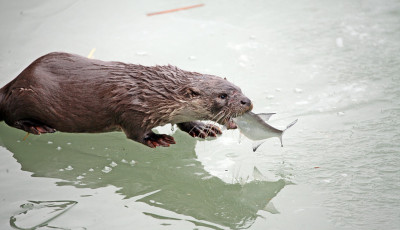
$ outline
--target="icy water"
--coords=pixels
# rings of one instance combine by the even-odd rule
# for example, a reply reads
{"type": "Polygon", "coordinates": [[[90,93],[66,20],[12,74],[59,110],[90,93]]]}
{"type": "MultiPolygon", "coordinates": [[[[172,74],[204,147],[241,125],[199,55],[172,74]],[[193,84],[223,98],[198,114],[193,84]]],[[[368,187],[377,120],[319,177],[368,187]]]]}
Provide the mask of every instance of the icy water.
{"type": "Polygon", "coordinates": [[[94,58],[152,65],[173,64],[183,69],[219,75],[240,86],[245,94],[254,101],[254,112],[276,112],[270,123],[281,128],[295,119],[300,119],[284,136],[282,149],[278,139],[270,139],[253,154],[250,141],[239,135],[239,131],[225,131],[221,137],[204,141],[192,138],[185,133],[166,127],[159,129],[165,133],[173,133],[177,144],[169,148],[150,149],[126,139],[123,133],[89,134],[56,133],[51,135],[30,136],[23,142],[25,133],[0,123],[0,229],[301,229],[400,229],[400,65],[400,1],[361,1],[185,1],[4,1],[0,2],[0,86],[6,85],[37,57],[52,51],[65,51],[87,56],[92,51],[94,58]],[[203,7],[148,17],[147,13],[193,5],[203,3],[203,7]]]}

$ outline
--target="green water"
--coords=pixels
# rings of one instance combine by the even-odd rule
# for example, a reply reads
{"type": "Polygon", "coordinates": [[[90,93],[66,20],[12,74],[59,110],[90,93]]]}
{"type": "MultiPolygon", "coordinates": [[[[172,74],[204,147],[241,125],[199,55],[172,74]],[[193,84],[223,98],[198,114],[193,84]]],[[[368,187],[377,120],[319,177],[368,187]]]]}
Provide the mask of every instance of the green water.
{"type": "Polygon", "coordinates": [[[295,229],[400,229],[400,101],[400,1],[349,1],[203,1],[205,6],[190,10],[149,17],[146,13],[198,4],[198,1],[57,1],[0,1],[0,86],[6,85],[37,57],[52,51],[66,51],[86,56],[95,47],[94,58],[150,65],[172,64],[184,69],[222,76],[239,86],[254,103],[254,112],[277,112],[270,120],[273,126],[283,127],[295,119],[300,119],[283,137],[283,149],[278,139],[270,139],[253,154],[251,141],[240,135],[238,130],[227,130],[217,139],[199,140],[170,127],[159,128],[159,132],[172,134],[178,143],[168,148],[151,149],[127,139],[123,133],[87,134],[58,133],[38,136],[31,135],[23,142],[25,133],[0,122],[0,229],[43,229],[295,229]]]}
{"type": "MultiPolygon", "coordinates": [[[[134,199],[138,202],[143,202],[151,206],[168,210],[178,214],[193,217],[188,220],[200,225],[209,225],[217,228],[218,225],[227,226],[231,228],[247,226],[257,218],[257,211],[264,208],[268,202],[285,186],[285,182],[281,180],[270,182],[253,182],[242,185],[225,183],[220,179],[209,174],[195,157],[195,140],[186,134],[180,133],[174,136],[182,142],[172,147],[153,150],[125,139],[122,133],[95,135],[59,134],[38,136],[30,136],[26,141],[18,141],[25,133],[1,125],[2,140],[1,144],[14,154],[13,156],[21,166],[21,170],[31,172],[33,177],[43,177],[61,179],[56,182],[56,186],[72,186],[79,188],[101,189],[108,186],[117,188],[115,192],[125,200],[134,199]]],[[[165,216],[148,212],[143,212],[144,214],[161,220],[171,218],[179,220],[183,217],[165,216]]],[[[48,189],[41,191],[47,193],[48,189]]]]}

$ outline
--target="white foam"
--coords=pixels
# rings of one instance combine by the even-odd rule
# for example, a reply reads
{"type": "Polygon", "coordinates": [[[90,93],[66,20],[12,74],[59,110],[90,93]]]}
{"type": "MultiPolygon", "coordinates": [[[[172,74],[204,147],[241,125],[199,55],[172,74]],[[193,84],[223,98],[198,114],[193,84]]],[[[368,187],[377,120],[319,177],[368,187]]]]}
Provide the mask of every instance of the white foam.
{"type": "Polygon", "coordinates": [[[105,166],[103,170],[102,168],[102,172],[107,173],[108,173],[113,169],[111,167],[105,166]]]}
{"type": "Polygon", "coordinates": [[[343,39],[340,37],[339,36],[336,40],[336,43],[337,47],[342,48],[343,46],[343,39]]]}
{"type": "Polygon", "coordinates": [[[299,88],[295,88],[294,91],[296,93],[302,93],[303,91],[303,90],[299,88]]]}
{"type": "Polygon", "coordinates": [[[135,53],[137,54],[135,55],[142,56],[146,56],[149,54],[145,51],[139,51],[135,53]]]}
{"type": "Polygon", "coordinates": [[[70,164],[69,167],[68,165],[66,169],[65,167],[65,170],[70,170],[68,171],[73,170],[73,168],[70,164]]]}

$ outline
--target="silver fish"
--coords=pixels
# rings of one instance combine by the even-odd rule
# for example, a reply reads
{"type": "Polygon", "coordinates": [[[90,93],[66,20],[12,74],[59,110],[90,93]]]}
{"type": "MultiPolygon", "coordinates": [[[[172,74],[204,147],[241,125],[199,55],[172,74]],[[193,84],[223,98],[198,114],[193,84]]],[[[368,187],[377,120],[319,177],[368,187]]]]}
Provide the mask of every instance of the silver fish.
{"type": "Polygon", "coordinates": [[[282,148],[283,147],[282,138],[283,133],[289,128],[295,124],[299,120],[297,119],[289,124],[285,129],[281,130],[271,126],[265,122],[273,115],[276,113],[264,113],[256,114],[251,112],[247,112],[240,116],[233,119],[239,128],[242,134],[251,140],[256,141],[253,145],[253,152],[255,152],[260,145],[265,142],[266,139],[273,137],[278,137],[280,140],[282,148]]]}

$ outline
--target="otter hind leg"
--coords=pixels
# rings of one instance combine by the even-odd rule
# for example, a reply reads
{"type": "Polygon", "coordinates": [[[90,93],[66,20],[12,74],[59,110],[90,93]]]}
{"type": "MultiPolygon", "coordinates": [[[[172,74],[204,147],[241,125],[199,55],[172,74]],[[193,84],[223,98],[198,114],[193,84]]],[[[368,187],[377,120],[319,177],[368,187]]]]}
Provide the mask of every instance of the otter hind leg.
{"type": "Polygon", "coordinates": [[[56,130],[40,122],[34,120],[28,119],[24,119],[26,120],[20,120],[15,122],[13,126],[16,128],[20,129],[33,134],[38,135],[46,133],[52,133],[56,132],[56,130]]]}
{"type": "Polygon", "coordinates": [[[144,139],[144,144],[152,148],[154,148],[158,146],[167,147],[171,146],[170,145],[170,144],[174,144],[176,143],[173,137],[168,135],[162,134],[156,134],[152,132],[150,132],[144,139]]]}
{"type": "Polygon", "coordinates": [[[220,128],[214,125],[210,124],[205,124],[202,122],[197,121],[194,121],[190,122],[186,122],[177,124],[180,129],[185,132],[186,132],[193,137],[198,137],[202,138],[211,137],[215,137],[218,135],[222,134],[222,132],[220,128]]]}

